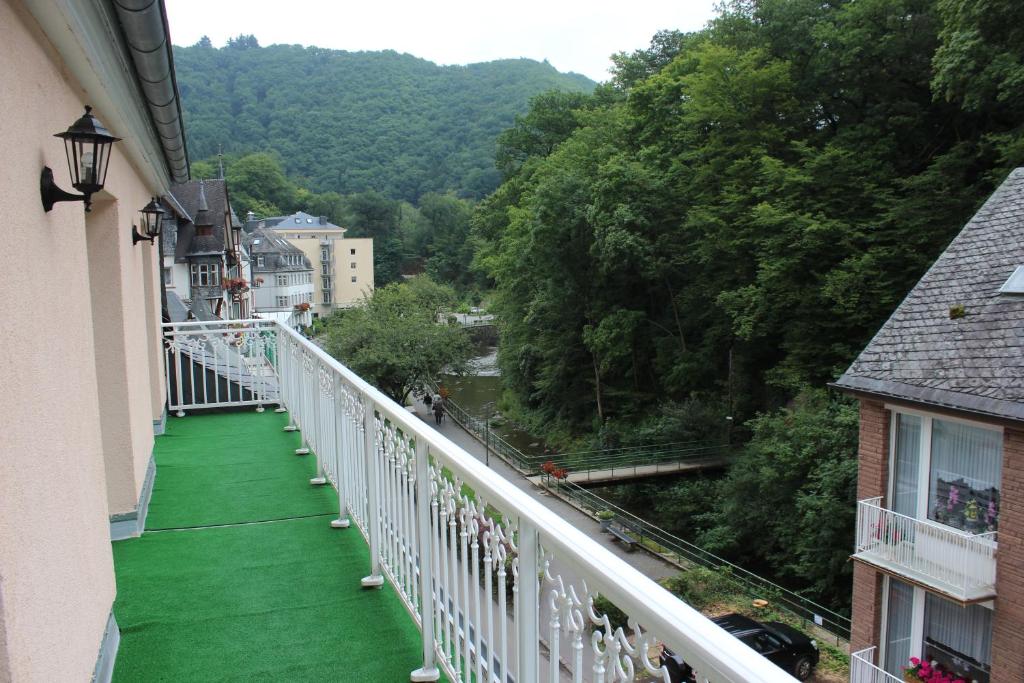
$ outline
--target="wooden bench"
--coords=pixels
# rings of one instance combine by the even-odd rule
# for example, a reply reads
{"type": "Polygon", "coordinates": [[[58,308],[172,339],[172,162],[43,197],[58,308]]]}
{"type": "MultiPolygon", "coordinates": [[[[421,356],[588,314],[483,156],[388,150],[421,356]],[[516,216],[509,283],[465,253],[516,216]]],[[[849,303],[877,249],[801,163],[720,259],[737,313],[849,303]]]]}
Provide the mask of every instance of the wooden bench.
{"type": "Polygon", "coordinates": [[[618,524],[613,524],[608,526],[608,531],[620,541],[626,547],[628,552],[632,552],[638,542],[626,532],[625,528],[618,524]]]}

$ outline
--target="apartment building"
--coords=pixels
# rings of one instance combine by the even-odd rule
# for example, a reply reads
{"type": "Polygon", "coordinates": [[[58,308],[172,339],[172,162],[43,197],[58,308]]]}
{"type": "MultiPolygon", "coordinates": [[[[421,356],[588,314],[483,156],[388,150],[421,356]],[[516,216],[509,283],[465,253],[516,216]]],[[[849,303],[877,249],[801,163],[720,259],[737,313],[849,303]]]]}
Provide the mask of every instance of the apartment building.
{"type": "Polygon", "coordinates": [[[7,323],[1,326],[3,445],[0,460],[0,681],[108,681],[120,634],[111,608],[116,592],[110,539],[139,534],[152,485],[154,432],[162,430],[165,400],[160,322],[160,253],[151,241],[133,241],[133,228],[143,225],[141,210],[168,193],[173,183],[188,181],[188,164],[163,3],[8,0],[0,3],[0,121],[5,160],[0,170],[6,257],[17,266],[0,271],[0,289],[8,293],[27,292],[46,305],[26,306],[24,296],[8,296],[0,306],[7,323]]]}
{"type": "Polygon", "coordinates": [[[912,657],[968,681],[983,683],[1018,683],[1024,679],[1024,315],[1024,169],[1017,169],[1004,181],[918,283],[835,385],[860,400],[858,505],[854,576],[852,681],[902,681],[912,657]]]}
{"type": "Polygon", "coordinates": [[[250,262],[252,277],[252,297],[255,314],[260,318],[275,320],[294,328],[311,325],[314,296],[314,270],[310,261],[303,252],[272,230],[258,227],[242,239],[250,262]]]}
{"type": "Polygon", "coordinates": [[[345,238],[346,229],[332,223],[323,216],[313,216],[302,211],[295,214],[264,219],[260,223],[273,230],[305,254],[314,267],[314,306],[312,310],[314,317],[327,316],[337,309],[355,305],[374,290],[373,240],[369,238],[345,238]]]}

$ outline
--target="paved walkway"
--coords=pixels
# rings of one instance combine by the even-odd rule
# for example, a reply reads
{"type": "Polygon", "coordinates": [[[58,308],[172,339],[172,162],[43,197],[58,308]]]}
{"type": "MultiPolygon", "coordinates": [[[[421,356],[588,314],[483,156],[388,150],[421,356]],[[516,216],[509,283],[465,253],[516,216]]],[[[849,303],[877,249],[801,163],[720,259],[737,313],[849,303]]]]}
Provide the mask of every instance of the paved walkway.
{"type": "MultiPolygon", "coordinates": [[[[582,531],[645,575],[656,580],[678,574],[680,569],[662,559],[642,551],[629,552],[608,533],[602,533],[598,522],[561,499],[550,495],[492,452],[489,459],[489,467],[582,531]]],[[[422,403],[417,403],[415,411],[416,415],[482,462],[488,462],[484,446],[449,417],[439,426],[434,425],[433,417],[422,403]]]]}

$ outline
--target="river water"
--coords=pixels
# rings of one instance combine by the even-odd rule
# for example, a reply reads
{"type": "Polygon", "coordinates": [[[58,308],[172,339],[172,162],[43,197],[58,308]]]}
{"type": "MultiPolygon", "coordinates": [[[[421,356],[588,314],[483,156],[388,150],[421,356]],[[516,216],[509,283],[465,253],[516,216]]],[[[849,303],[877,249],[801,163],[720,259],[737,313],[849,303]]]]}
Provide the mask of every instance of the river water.
{"type": "Polygon", "coordinates": [[[442,384],[449,389],[451,400],[470,413],[480,417],[492,416],[491,423],[492,429],[510,444],[528,455],[544,454],[545,448],[543,440],[533,435],[498,412],[497,404],[502,392],[500,370],[498,366],[496,346],[480,346],[477,350],[477,355],[469,360],[470,371],[466,376],[442,375],[442,384]]]}

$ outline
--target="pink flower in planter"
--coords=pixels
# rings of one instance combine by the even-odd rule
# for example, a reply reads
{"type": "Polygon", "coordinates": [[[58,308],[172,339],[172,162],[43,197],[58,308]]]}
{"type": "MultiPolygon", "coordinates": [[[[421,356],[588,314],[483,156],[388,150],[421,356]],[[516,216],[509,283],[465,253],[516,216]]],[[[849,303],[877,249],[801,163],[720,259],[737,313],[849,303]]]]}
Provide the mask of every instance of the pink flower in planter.
{"type": "Polygon", "coordinates": [[[947,505],[947,510],[952,510],[955,505],[959,502],[959,495],[958,490],[956,486],[951,486],[947,505]]]}

